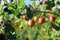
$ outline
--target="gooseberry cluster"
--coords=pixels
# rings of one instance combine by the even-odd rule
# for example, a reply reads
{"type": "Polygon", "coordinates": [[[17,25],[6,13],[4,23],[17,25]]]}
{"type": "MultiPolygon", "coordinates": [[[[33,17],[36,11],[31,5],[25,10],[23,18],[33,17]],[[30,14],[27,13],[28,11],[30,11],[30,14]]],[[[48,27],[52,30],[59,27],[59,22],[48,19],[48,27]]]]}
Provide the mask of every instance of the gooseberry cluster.
{"type": "MultiPolygon", "coordinates": [[[[39,17],[35,16],[34,19],[30,19],[28,22],[28,25],[32,27],[33,26],[34,26],[36,22],[40,22],[38,23],[43,24],[45,22],[45,18],[43,17],[37,18],[39,17]]],[[[55,17],[54,16],[50,16],[49,19],[49,20],[51,23],[55,21],[55,17]]]]}

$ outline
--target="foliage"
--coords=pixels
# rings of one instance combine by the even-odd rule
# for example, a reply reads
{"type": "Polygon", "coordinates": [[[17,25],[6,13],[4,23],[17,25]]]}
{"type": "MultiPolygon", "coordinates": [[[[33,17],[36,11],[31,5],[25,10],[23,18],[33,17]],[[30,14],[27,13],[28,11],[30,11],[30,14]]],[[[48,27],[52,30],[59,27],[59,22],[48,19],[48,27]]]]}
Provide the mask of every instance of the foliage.
{"type": "Polygon", "coordinates": [[[0,16],[4,16],[0,19],[1,20],[0,24],[1,28],[0,26],[1,31],[0,29],[0,34],[4,34],[6,38],[6,40],[60,40],[60,8],[58,6],[60,5],[56,3],[59,1],[55,0],[51,0],[53,1],[48,0],[45,2],[47,2],[44,6],[43,2],[38,3],[35,3],[35,0],[34,3],[30,3],[29,6],[29,7],[24,4],[24,0],[20,0],[22,1],[18,0],[18,2],[15,0],[15,2],[13,3],[11,2],[10,4],[5,1],[3,2],[5,2],[3,6],[2,4],[2,7],[0,11],[1,12],[0,16]],[[28,25],[29,20],[32,19],[34,20],[34,16],[35,18],[37,16],[38,18],[43,17],[44,17],[45,21],[44,20],[43,24],[40,24],[38,20],[38,22],[35,22],[35,25],[31,27],[31,26],[28,25]],[[50,16],[54,16],[55,17],[55,21],[54,22],[50,22],[49,18],[50,16]],[[22,17],[25,16],[27,17],[22,17]],[[34,4],[38,4],[36,5],[34,4]],[[8,7],[5,7],[6,6],[8,7]]]}

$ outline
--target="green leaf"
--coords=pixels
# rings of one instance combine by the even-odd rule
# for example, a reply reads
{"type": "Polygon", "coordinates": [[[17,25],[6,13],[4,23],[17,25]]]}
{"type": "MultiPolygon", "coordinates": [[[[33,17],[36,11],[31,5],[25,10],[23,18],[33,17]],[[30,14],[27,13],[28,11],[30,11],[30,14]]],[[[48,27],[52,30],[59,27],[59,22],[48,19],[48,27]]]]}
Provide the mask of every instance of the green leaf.
{"type": "Polygon", "coordinates": [[[55,4],[56,4],[58,0],[54,0],[55,4]]]}
{"type": "Polygon", "coordinates": [[[20,7],[24,7],[24,0],[21,0],[20,3],[20,7]]]}
{"type": "Polygon", "coordinates": [[[45,11],[46,9],[46,5],[43,5],[42,7],[42,11],[45,11]]]}

